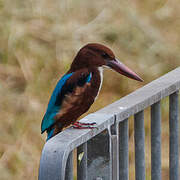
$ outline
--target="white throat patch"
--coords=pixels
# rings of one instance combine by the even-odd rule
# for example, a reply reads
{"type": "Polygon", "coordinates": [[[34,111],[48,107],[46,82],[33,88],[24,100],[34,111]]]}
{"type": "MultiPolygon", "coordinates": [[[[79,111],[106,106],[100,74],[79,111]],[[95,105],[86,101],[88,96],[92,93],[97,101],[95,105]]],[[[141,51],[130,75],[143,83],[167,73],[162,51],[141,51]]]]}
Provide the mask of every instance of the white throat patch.
{"type": "Polygon", "coordinates": [[[98,70],[100,74],[100,80],[101,80],[99,89],[96,97],[95,96],[95,100],[96,100],[98,96],[102,86],[103,78],[103,67],[98,67],[98,70]]]}

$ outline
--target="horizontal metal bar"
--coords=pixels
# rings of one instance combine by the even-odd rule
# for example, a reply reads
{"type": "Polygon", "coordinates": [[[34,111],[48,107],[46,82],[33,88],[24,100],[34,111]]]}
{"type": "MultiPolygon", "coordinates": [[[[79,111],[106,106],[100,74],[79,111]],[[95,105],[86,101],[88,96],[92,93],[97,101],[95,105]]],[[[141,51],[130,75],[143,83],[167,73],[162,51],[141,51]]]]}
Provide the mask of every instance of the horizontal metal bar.
{"type": "Polygon", "coordinates": [[[178,180],[179,178],[179,128],[178,130],[179,126],[178,121],[179,120],[178,113],[179,106],[178,105],[178,92],[176,92],[171,95],[170,94],[169,101],[169,120],[170,138],[170,145],[169,164],[169,168],[170,180],[178,180]]]}
{"type": "Polygon", "coordinates": [[[144,112],[142,111],[136,114],[135,113],[134,127],[135,147],[135,174],[136,180],[145,180],[145,138],[144,121],[144,112]]]}
{"type": "Polygon", "coordinates": [[[96,113],[115,114],[117,115],[117,122],[123,121],[123,120],[140,111],[141,111],[146,108],[159,101],[163,98],[170,95],[171,94],[180,89],[180,67],[176,69],[157,79],[148,84],[132,93],[109,105],[102,109],[96,112],[96,113]]]}
{"type": "Polygon", "coordinates": [[[119,123],[119,179],[122,180],[128,180],[129,178],[129,147],[128,142],[129,138],[128,125],[128,119],[124,120],[124,121],[119,123]]]}
{"type": "Polygon", "coordinates": [[[151,106],[151,180],[161,180],[161,112],[160,101],[151,106]]]}

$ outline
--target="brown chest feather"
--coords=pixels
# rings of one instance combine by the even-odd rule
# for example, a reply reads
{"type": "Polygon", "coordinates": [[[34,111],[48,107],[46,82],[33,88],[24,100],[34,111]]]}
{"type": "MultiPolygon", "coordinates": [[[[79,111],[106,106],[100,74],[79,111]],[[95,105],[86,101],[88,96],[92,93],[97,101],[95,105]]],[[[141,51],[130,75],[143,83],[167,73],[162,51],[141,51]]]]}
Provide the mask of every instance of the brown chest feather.
{"type": "Polygon", "coordinates": [[[94,70],[92,73],[92,77],[91,81],[87,83],[83,86],[78,86],[70,93],[66,95],[63,101],[60,112],[55,116],[55,118],[56,122],[61,123],[63,127],[64,127],[68,126],[73,123],[83,114],[88,110],[93,103],[98,93],[101,81],[99,72],[98,70],[94,70]]]}

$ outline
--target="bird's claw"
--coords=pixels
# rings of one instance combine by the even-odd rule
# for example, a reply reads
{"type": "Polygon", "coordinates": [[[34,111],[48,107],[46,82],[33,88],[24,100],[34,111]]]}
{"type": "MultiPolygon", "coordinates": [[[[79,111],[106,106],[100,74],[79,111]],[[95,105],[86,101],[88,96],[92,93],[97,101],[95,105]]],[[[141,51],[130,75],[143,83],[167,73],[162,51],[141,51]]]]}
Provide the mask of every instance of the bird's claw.
{"type": "Polygon", "coordinates": [[[86,126],[82,127],[84,126],[71,126],[75,129],[93,129],[98,127],[86,126]]]}
{"type": "Polygon", "coordinates": [[[98,129],[99,128],[92,126],[98,124],[94,122],[92,123],[87,123],[75,122],[72,127],[76,129],[94,129],[94,128],[98,129]]]}
{"type": "Polygon", "coordinates": [[[77,121],[79,122],[75,122],[74,125],[85,126],[97,125],[97,123],[96,122],[88,123],[84,123],[77,121]]]}

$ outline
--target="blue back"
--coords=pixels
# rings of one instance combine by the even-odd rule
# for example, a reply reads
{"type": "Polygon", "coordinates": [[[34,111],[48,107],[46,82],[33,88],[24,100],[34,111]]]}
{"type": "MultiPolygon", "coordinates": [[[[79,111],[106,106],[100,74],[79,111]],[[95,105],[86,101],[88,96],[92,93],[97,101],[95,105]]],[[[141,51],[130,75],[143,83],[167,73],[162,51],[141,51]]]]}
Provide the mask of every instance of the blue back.
{"type": "Polygon", "coordinates": [[[60,93],[63,86],[66,82],[72,75],[74,73],[71,73],[64,75],[58,82],[53,92],[51,97],[45,114],[41,124],[41,133],[42,133],[46,130],[51,126],[53,125],[55,121],[54,120],[54,116],[59,112],[60,108],[60,106],[56,106],[55,104],[58,94],[60,93]]]}

